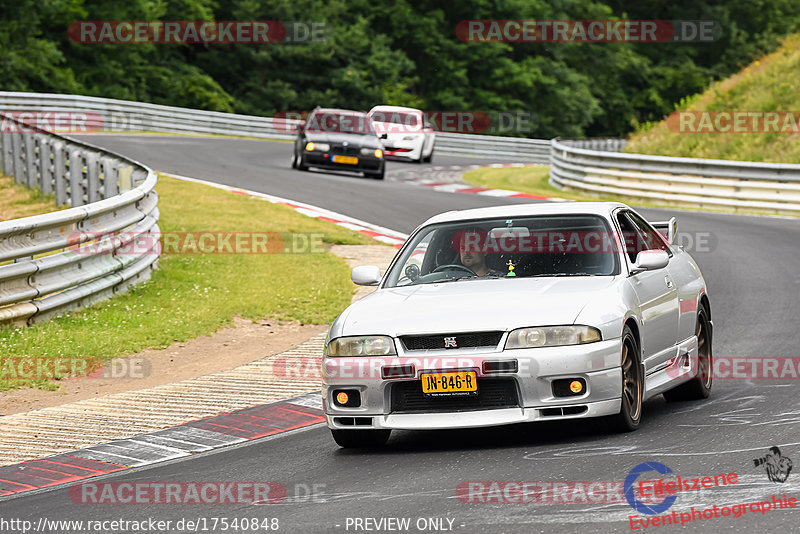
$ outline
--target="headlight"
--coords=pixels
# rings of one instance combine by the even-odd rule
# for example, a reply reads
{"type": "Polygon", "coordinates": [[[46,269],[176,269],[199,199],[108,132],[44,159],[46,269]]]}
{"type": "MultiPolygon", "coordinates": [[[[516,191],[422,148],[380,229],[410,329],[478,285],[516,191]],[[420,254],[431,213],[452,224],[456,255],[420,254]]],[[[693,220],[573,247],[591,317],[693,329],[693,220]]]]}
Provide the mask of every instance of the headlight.
{"type": "Polygon", "coordinates": [[[596,342],[602,339],[599,329],[586,326],[550,326],[548,327],[534,327],[517,329],[510,333],[506,343],[505,349],[512,349],[553,346],[575,345],[596,342]]]}
{"type": "Polygon", "coordinates": [[[381,149],[373,149],[364,147],[366,148],[360,148],[360,154],[363,156],[373,156],[376,158],[381,158],[383,157],[383,153],[381,149]]]}
{"type": "Polygon", "coordinates": [[[391,337],[385,336],[353,336],[351,337],[343,337],[332,340],[327,346],[325,351],[326,355],[336,357],[365,356],[383,356],[396,354],[394,343],[391,337]]]}
{"type": "Polygon", "coordinates": [[[330,144],[326,143],[320,143],[308,142],[305,147],[305,151],[317,151],[328,152],[330,149],[330,144]]]}

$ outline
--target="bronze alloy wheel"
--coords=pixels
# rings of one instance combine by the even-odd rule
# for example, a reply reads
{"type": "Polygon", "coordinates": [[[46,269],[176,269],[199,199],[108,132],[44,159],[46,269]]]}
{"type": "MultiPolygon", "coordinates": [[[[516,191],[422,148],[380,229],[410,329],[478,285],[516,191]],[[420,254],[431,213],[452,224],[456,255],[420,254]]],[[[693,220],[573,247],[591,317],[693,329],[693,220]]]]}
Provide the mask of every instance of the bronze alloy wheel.
{"type": "Polygon", "coordinates": [[[610,426],[616,431],[623,432],[629,432],[637,429],[641,421],[644,385],[644,379],[640,359],[637,339],[628,325],[623,328],[622,338],[621,361],[621,400],[619,413],[609,417],[610,426]]]}
{"type": "Polygon", "coordinates": [[[635,357],[635,348],[633,347],[632,340],[626,340],[623,346],[622,353],[623,399],[623,409],[627,409],[630,419],[637,422],[641,416],[642,404],[641,369],[635,357]]]}

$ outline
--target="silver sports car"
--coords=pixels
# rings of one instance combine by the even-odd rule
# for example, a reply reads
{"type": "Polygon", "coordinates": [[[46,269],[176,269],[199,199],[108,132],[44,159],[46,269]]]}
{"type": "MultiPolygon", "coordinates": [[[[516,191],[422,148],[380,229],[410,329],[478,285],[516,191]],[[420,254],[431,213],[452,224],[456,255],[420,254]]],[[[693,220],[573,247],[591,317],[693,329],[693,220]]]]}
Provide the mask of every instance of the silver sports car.
{"type": "Polygon", "coordinates": [[[429,219],[410,236],[382,277],[377,266],[358,266],[350,275],[357,285],[379,285],[375,292],[348,307],[330,327],[323,360],[323,400],[327,423],[336,442],[343,447],[380,446],[387,441],[392,429],[439,429],[476,427],[548,420],[606,417],[620,431],[636,430],[641,420],[643,401],[661,393],[670,401],[708,398],[712,383],[712,333],[711,310],[705,283],[697,265],[688,253],[672,243],[677,227],[675,220],[649,224],[634,210],[621,203],[570,202],[517,205],[448,212],[429,219]]]}

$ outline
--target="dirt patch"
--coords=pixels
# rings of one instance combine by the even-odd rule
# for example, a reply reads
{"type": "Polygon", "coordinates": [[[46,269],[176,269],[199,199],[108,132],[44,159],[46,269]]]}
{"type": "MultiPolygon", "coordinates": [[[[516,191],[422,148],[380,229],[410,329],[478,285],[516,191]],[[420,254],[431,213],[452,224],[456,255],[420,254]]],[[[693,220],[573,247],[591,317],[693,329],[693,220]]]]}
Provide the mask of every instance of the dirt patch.
{"type": "Polygon", "coordinates": [[[212,335],[174,344],[166,349],[159,350],[149,349],[125,358],[113,360],[105,368],[118,369],[120,373],[134,378],[73,378],[59,381],[59,389],[55,391],[26,388],[10,390],[0,394],[0,415],[8,415],[97,397],[109,394],[149,388],[230,369],[288,350],[317,334],[326,330],[326,325],[305,325],[297,323],[280,323],[270,320],[254,322],[236,317],[233,326],[225,328],[212,335]]]}

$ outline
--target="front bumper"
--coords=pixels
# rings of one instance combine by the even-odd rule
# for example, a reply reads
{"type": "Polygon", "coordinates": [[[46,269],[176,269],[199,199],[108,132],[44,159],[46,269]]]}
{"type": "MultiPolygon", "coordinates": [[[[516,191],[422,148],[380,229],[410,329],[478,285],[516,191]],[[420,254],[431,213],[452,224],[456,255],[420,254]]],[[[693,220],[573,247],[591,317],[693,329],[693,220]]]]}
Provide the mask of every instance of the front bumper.
{"type": "Polygon", "coordinates": [[[326,421],[329,428],[336,429],[362,429],[366,428],[385,429],[424,430],[484,427],[547,420],[570,419],[605,416],[619,413],[621,405],[621,398],[580,404],[575,406],[586,407],[585,411],[578,414],[562,415],[549,415],[541,408],[508,408],[462,412],[407,414],[393,414],[381,416],[361,416],[357,422],[354,417],[340,417],[326,414],[326,421]]]}
{"type": "Polygon", "coordinates": [[[313,167],[358,172],[378,172],[383,168],[384,162],[384,158],[377,158],[369,156],[358,155],[349,157],[357,157],[358,161],[357,165],[340,163],[334,163],[331,159],[332,154],[326,154],[319,152],[310,152],[306,151],[303,156],[306,165],[313,167]]]}
{"type": "MultiPolygon", "coordinates": [[[[620,409],[622,375],[620,365],[621,343],[619,338],[585,345],[497,351],[425,351],[425,356],[411,356],[407,353],[388,358],[323,358],[323,403],[328,427],[337,429],[376,428],[418,430],[491,426],[534,421],[593,417],[616,414],[620,409]],[[482,381],[501,379],[514,382],[517,404],[497,406],[488,409],[472,408],[442,410],[434,409],[412,412],[394,409],[392,395],[393,384],[412,381],[419,383],[421,374],[426,371],[457,370],[475,370],[480,390],[482,381]],[[584,378],[587,387],[581,396],[554,397],[552,381],[565,378],[584,378]],[[360,407],[337,407],[333,402],[333,392],[341,389],[357,390],[360,395],[360,407]],[[414,376],[400,379],[381,379],[384,367],[414,365],[414,376]],[[494,362],[517,362],[517,372],[484,373],[483,361],[494,362]]],[[[434,400],[425,406],[436,406],[434,400]]]]}
{"type": "Polygon", "coordinates": [[[401,138],[393,138],[391,137],[383,142],[385,156],[389,158],[398,158],[416,160],[421,159],[423,148],[425,142],[425,138],[421,137],[411,140],[404,140],[401,138]]]}

